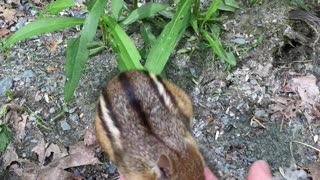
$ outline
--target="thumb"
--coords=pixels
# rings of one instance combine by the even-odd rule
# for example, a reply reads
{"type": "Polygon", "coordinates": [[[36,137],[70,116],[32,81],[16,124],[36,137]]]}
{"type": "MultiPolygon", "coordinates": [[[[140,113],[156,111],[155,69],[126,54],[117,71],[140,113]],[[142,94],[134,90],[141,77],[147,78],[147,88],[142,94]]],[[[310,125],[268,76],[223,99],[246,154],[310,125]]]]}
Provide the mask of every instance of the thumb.
{"type": "Polygon", "coordinates": [[[267,163],[265,161],[261,160],[254,162],[250,168],[248,173],[247,180],[272,180],[272,178],[270,170],[267,163]]]}

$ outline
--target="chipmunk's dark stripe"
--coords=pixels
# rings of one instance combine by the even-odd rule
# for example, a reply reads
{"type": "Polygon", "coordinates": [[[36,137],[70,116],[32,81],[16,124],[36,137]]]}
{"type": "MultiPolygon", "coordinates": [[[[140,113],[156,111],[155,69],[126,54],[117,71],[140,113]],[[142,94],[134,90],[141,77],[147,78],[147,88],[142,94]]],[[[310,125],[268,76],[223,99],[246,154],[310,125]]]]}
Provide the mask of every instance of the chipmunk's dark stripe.
{"type": "Polygon", "coordinates": [[[135,96],[134,91],[135,91],[133,87],[132,87],[130,83],[130,79],[126,76],[126,73],[123,73],[119,75],[119,79],[122,86],[123,91],[124,90],[129,102],[131,106],[138,115],[140,120],[142,120],[141,124],[149,130],[152,131],[152,130],[151,126],[143,109],[141,105],[141,101],[135,96]]]}
{"type": "Polygon", "coordinates": [[[110,103],[109,94],[107,92],[103,92],[103,97],[106,107],[106,108],[109,112],[108,114],[111,119],[113,122],[116,128],[119,129],[120,133],[122,129],[122,128],[113,110],[112,104],[110,103]]]}
{"type": "MultiPolygon", "coordinates": [[[[127,97],[131,106],[136,112],[142,121],[141,124],[147,129],[151,136],[152,135],[153,136],[161,143],[176,154],[178,154],[178,151],[175,150],[168,146],[155,132],[152,127],[146,114],[143,110],[143,108],[141,104],[141,101],[138,99],[137,98],[134,93],[134,89],[130,83],[130,79],[127,77],[126,73],[123,73],[119,75],[119,79],[123,89],[124,90],[127,97]]],[[[149,78],[149,73],[148,76],[149,78]]]]}
{"type": "MultiPolygon", "coordinates": [[[[164,98],[160,93],[160,92],[157,86],[155,81],[153,80],[148,72],[145,72],[145,73],[147,76],[149,80],[151,86],[154,91],[155,93],[156,91],[156,95],[160,100],[161,104],[166,108],[168,108],[165,103],[164,98]]],[[[159,81],[162,85],[163,86],[165,85],[160,81],[159,81]]]]}

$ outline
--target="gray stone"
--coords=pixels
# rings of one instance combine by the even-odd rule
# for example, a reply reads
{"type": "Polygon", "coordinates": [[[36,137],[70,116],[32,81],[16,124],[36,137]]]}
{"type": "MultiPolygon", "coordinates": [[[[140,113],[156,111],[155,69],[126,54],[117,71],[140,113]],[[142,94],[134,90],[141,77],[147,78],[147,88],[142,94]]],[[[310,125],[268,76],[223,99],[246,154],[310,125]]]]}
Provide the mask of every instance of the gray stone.
{"type": "Polygon", "coordinates": [[[27,70],[23,73],[22,77],[27,79],[30,78],[34,77],[35,74],[34,73],[32,70],[27,70]]]}
{"type": "Polygon", "coordinates": [[[16,25],[14,26],[18,29],[21,29],[19,28],[23,27],[27,20],[27,18],[19,18],[19,19],[16,25]]]}
{"type": "Polygon", "coordinates": [[[5,78],[1,80],[0,83],[0,97],[2,96],[6,96],[6,90],[8,90],[12,88],[13,84],[13,79],[11,78],[5,78]]]}
{"type": "Polygon", "coordinates": [[[62,130],[66,131],[71,129],[71,127],[65,120],[61,120],[63,121],[60,121],[60,125],[62,129],[62,130]]]}

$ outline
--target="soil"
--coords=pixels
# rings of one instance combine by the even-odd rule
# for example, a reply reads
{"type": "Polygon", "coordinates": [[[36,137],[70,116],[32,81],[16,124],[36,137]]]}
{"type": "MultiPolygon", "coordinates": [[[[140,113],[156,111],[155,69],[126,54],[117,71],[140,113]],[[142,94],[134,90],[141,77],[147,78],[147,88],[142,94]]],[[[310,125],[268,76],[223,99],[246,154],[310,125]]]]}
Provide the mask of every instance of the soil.
{"type": "MultiPolygon", "coordinates": [[[[303,99],[299,93],[287,90],[294,79],[302,77],[315,77],[315,87],[320,88],[319,33],[318,12],[316,6],[311,6],[312,16],[300,11],[291,11],[297,8],[287,0],[269,0],[251,7],[243,3],[235,13],[228,13],[228,19],[222,22],[221,36],[223,44],[237,54],[237,66],[226,72],[226,64],[217,59],[212,60],[212,51],[201,41],[187,42],[184,38],[172,54],[170,62],[167,67],[167,77],[189,93],[193,101],[194,113],[193,131],[209,167],[222,179],[245,179],[248,169],[253,162],[260,159],[267,161],[274,176],[279,178],[279,168],[286,170],[287,178],[291,175],[305,179],[313,174],[304,174],[301,170],[308,164],[319,162],[319,152],[306,146],[292,141],[298,141],[319,148],[320,144],[317,138],[320,132],[320,117],[313,114],[306,114],[308,109],[288,102],[297,102],[303,99]],[[195,50],[191,53],[176,53],[179,49],[192,46],[195,50]],[[280,108],[279,97],[287,99],[280,108]]],[[[9,126],[13,130],[14,138],[11,145],[15,150],[19,158],[37,162],[37,157],[32,150],[39,142],[42,136],[47,143],[57,144],[61,147],[68,147],[84,139],[85,128],[93,128],[93,119],[97,100],[101,87],[118,72],[115,60],[115,54],[108,49],[91,58],[86,65],[83,76],[65,115],[56,121],[51,120],[63,109],[64,95],[63,88],[65,80],[64,69],[67,38],[76,36],[78,32],[75,28],[34,37],[13,46],[9,49],[7,59],[2,52],[0,58],[0,81],[6,81],[13,94],[13,101],[0,93],[0,105],[15,103],[29,108],[30,112],[19,112],[8,114],[9,126]],[[17,136],[18,130],[14,128],[14,120],[26,116],[25,132],[17,136]],[[49,131],[38,126],[37,120],[30,110],[40,116],[47,124],[49,131]],[[48,44],[54,40],[60,40],[54,52],[48,44]]],[[[68,171],[88,179],[113,179],[118,177],[115,168],[101,151],[97,151],[96,155],[103,164],[69,168],[68,171]]],[[[0,178],[5,179],[19,179],[17,175],[1,162],[0,178]]],[[[3,162],[4,152],[0,156],[3,162]]],[[[319,101],[319,96],[314,98],[319,101]]]]}

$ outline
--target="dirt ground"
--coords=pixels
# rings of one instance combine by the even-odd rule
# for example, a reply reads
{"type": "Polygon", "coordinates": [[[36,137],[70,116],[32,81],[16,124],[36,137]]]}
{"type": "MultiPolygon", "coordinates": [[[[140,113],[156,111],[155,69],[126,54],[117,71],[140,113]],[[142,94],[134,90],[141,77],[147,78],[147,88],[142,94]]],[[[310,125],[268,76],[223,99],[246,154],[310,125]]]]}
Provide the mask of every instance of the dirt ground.
{"type": "MultiPolygon", "coordinates": [[[[181,41],[176,50],[187,47],[196,47],[192,53],[180,54],[173,52],[167,70],[168,78],[188,92],[192,98],[194,109],[193,131],[208,165],[222,179],[245,179],[249,166],[255,161],[260,159],[267,160],[275,179],[304,179],[320,177],[319,150],[308,147],[320,148],[318,137],[320,132],[320,80],[319,42],[320,18],[319,9],[315,6],[311,7],[312,15],[300,10],[292,11],[297,8],[288,1],[269,0],[252,7],[244,5],[233,14],[225,14],[230,17],[222,23],[222,39],[224,44],[236,53],[238,65],[229,72],[225,72],[225,65],[219,60],[212,61],[212,51],[199,41],[193,42],[181,41]]],[[[107,50],[89,60],[77,90],[65,116],[58,120],[51,120],[61,111],[64,100],[63,87],[65,80],[64,72],[66,41],[68,37],[77,36],[77,31],[73,29],[42,35],[20,43],[9,49],[9,56],[5,59],[4,54],[0,53],[0,84],[13,91],[13,100],[9,100],[7,96],[0,92],[0,105],[10,104],[10,111],[5,117],[15,136],[6,153],[0,154],[1,162],[0,179],[12,179],[44,177],[54,174],[60,177],[72,177],[76,179],[117,179],[116,169],[94,144],[93,120],[96,103],[101,87],[116,74],[115,54],[107,50]],[[41,128],[34,113],[41,117],[47,123],[48,129],[41,128]],[[19,106],[29,107],[29,111],[20,111],[19,106]],[[52,42],[58,42],[54,48],[52,42]]],[[[29,11],[32,7],[24,6],[23,11],[29,11]]]]}

